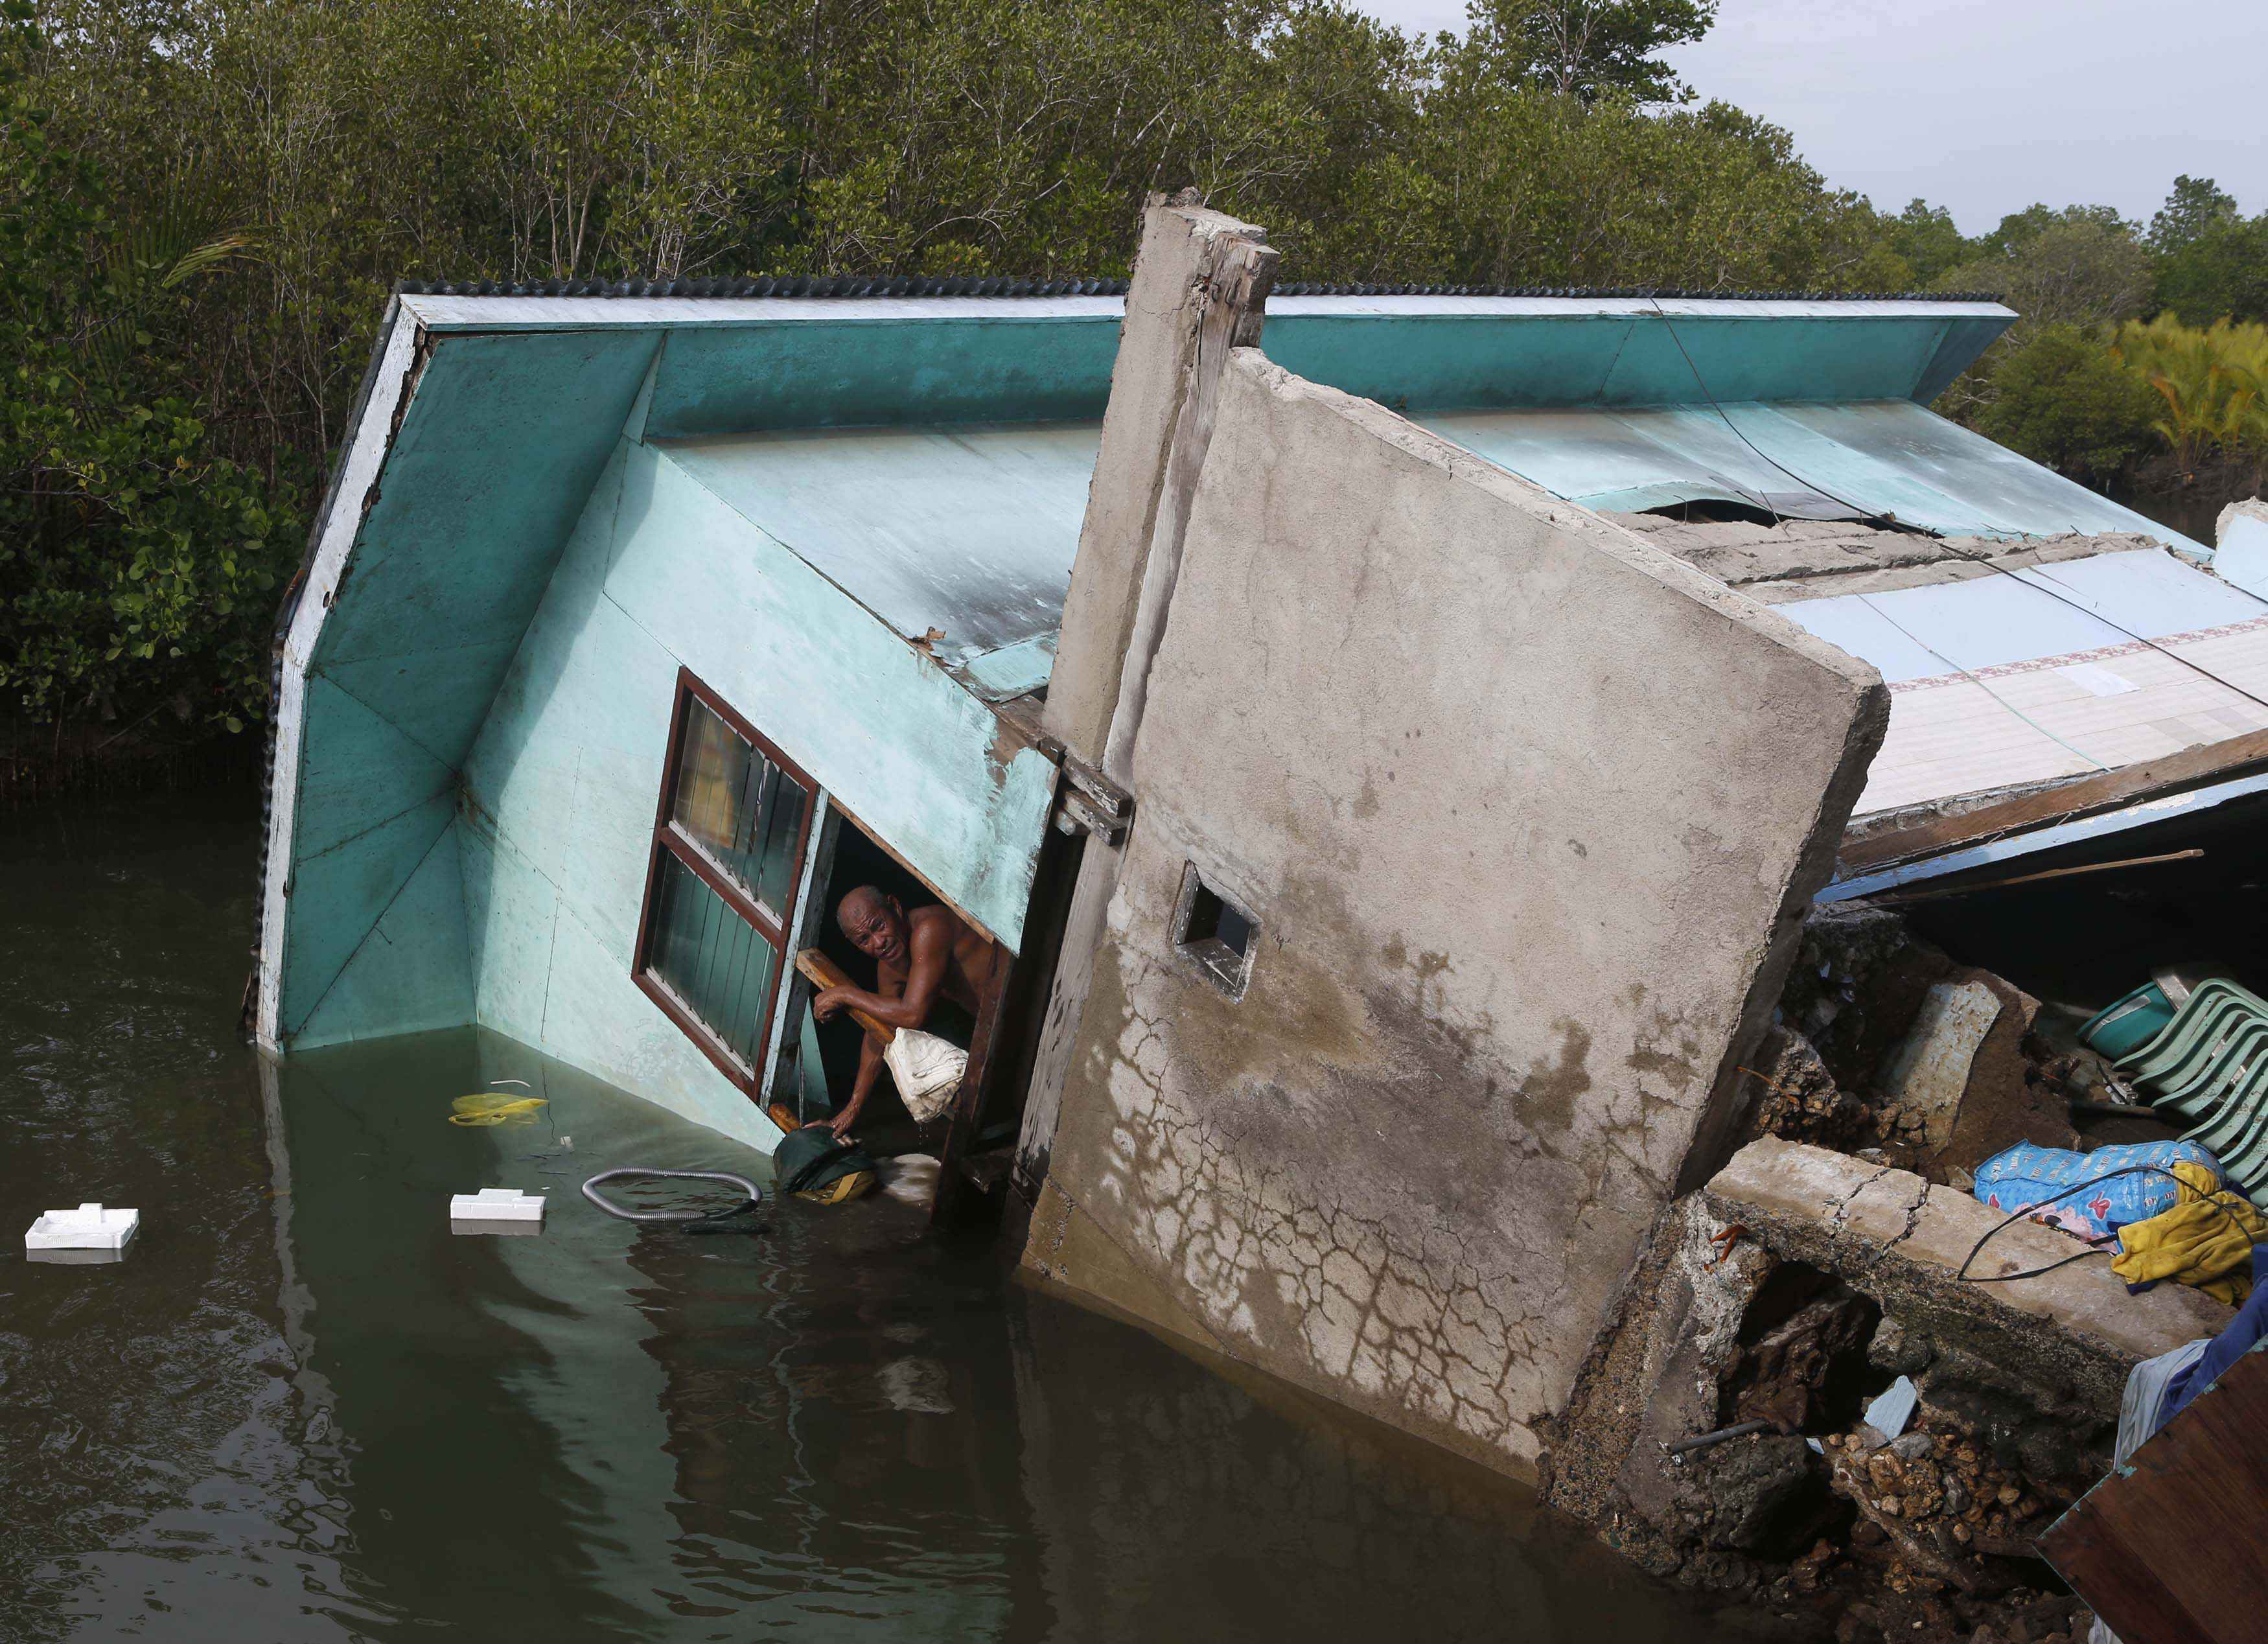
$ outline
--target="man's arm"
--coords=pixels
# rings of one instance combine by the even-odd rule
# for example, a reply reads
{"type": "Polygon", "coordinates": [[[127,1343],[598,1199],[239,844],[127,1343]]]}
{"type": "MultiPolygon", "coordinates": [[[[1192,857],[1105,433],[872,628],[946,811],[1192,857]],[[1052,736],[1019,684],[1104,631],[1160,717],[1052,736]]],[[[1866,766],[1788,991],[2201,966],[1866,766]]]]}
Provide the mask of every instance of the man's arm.
{"type": "Polygon", "coordinates": [[[838,1139],[844,1139],[857,1120],[884,1065],[883,1051],[879,1043],[871,1034],[861,1034],[859,1065],[850,1096],[842,1110],[829,1119],[819,1121],[828,1125],[838,1139]]]}
{"type": "Polygon", "coordinates": [[[855,1008],[895,1028],[923,1028],[943,987],[952,955],[952,935],[944,920],[925,920],[913,925],[909,933],[909,967],[902,992],[893,997],[846,985],[826,989],[813,999],[814,1017],[823,1021],[843,1009],[855,1008]]]}

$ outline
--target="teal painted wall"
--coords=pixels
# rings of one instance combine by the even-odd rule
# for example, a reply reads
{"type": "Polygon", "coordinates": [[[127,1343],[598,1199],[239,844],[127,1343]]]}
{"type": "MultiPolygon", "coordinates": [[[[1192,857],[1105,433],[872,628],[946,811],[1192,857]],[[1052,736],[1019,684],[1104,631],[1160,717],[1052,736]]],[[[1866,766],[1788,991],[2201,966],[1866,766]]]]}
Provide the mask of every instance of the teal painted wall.
{"type": "Polygon", "coordinates": [[[602,474],[464,766],[465,801],[456,822],[476,1020],[721,1132],[769,1146],[773,1128],[630,981],[633,954],[678,668],[688,666],[808,771],[831,795],[1005,941],[1017,943],[1052,789],[1052,766],[1029,748],[996,756],[997,720],[965,689],[653,447],[624,440],[602,474]]]}
{"type": "Polygon", "coordinates": [[[311,660],[306,681],[278,1025],[281,1038],[302,1046],[469,1021],[473,983],[460,921],[423,943],[410,922],[411,909],[441,903],[439,884],[456,871],[454,851],[436,850],[454,810],[455,770],[462,762],[659,343],[651,334],[580,332],[556,335],[451,338],[422,372],[311,660]]]}
{"type": "Polygon", "coordinates": [[[1980,350],[2002,322],[1854,313],[1833,318],[1788,318],[1759,312],[1750,315],[1572,314],[1511,318],[1469,315],[1366,317],[1270,313],[1261,341],[1268,358],[1299,375],[1403,410],[1552,406],[1627,406],[1759,401],[1904,398],[1913,395],[1940,371],[1949,343],[1967,340],[1980,350]]]}

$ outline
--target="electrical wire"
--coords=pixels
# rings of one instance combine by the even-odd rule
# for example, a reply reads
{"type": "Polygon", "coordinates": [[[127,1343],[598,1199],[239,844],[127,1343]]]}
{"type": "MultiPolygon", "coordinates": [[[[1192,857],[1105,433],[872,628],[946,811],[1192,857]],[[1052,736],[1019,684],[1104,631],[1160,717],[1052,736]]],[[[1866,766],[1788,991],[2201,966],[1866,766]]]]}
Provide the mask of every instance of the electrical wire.
{"type": "MultiPolygon", "coordinates": [[[[2109,1253],[2109,1246],[2118,1235],[2114,1232],[2084,1242],[2091,1247],[2058,1261],[2029,1270],[1995,1276],[1972,1276],[1968,1270],[1988,1242],[2017,1221],[2032,1217],[2043,1209],[2063,1204],[2067,1199],[2124,1176],[2149,1173],[2162,1175],[2174,1181],[2182,1194],[2197,1191],[2169,1168],[2154,1164],[2143,1164],[2122,1168],[2094,1179],[2071,1186],[2048,1200],[2017,1210],[1979,1237],[1955,1275],[1956,1280],[1975,1284],[2009,1282],[2041,1276],[2094,1256],[2109,1253]]],[[[2235,1197],[2235,1190],[2224,1186],[2214,1194],[2201,1196],[2202,1201],[2229,1220],[2242,1235],[2247,1231],[2231,1206],[2221,1202],[2219,1194],[2225,1191],[2235,1197]]],[[[2176,1205],[2184,1201],[2177,1196],[2176,1205]]]]}
{"type": "Polygon", "coordinates": [[[1991,688],[1978,675],[1929,644],[1881,607],[1869,594],[1856,595],[1859,601],[1918,647],[1952,667],[1998,704],[2031,728],[2098,770],[2107,771],[2113,768],[2053,733],[1991,688]]]}
{"type": "MultiPolygon", "coordinates": [[[[2268,700],[2151,638],[2128,628],[2089,606],[2058,592],[2051,577],[2033,581],[1988,556],[1960,550],[1941,536],[1937,539],[1950,557],[1984,566],[2058,600],[2259,706],[2268,710],[2268,700]]],[[[1896,525],[1895,515],[1886,516],[1856,504],[1816,483],[1766,453],[1744,433],[1719,402],[1658,299],[1646,298],[1660,318],[1713,411],[1738,439],[1760,459],[1809,490],[1850,510],[1863,521],[1888,518],[1896,525]]],[[[1765,505],[1777,527],[1784,519],[1765,498],[1765,505]]],[[[2010,706],[2002,697],[1994,697],[2004,706],[2010,706]]]]}

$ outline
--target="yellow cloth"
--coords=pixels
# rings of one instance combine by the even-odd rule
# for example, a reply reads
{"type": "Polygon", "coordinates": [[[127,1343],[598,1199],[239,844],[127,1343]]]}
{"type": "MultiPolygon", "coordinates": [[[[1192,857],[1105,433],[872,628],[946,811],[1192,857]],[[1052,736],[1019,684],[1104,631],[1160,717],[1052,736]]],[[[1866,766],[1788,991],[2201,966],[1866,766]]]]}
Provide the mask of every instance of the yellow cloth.
{"type": "Polygon", "coordinates": [[[2187,1284],[2234,1307],[2243,1302],[2250,1291],[2251,1247],[2268,1242],[2268,1220],[2247,1201],[2232,1191],[2221,1191],[2213,1171],[2192,1161],[2171,1167],[2182,1187],[2176,1205],[2155,1217],[2126,1226],[2119,1235],[2121,1251],[2112,1261],[2113,1272],[2130,1285],[2169,1279],[2187,1284]]]}

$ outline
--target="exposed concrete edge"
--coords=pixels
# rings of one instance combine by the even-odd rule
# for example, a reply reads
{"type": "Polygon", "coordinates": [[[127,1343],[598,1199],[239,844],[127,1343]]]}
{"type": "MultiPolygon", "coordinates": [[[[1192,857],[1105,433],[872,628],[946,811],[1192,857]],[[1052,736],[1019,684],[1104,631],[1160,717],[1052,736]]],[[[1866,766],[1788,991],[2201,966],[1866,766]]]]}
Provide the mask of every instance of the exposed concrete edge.
{"type": "Polygon", "coordinates": [[[1735,585],[1760,601],[1773,606],[1858,593],[1885,592],[1918,586],[1946,586],[2013,571],[2124,552],[2166,551],[2156,541],[2124,534],[2102,534],[2091,536],[2076,534],[2032,542],[2016,549],[1984,557],[1955,556],[1916,564],[1745,580],[1735,585]]]}
{"type": "Polygon", "coordinates": [[[1912,1271],[1902,1275],[1942,1294],[1944,1309],[2007,1334],[2012,1353],[2049,1333],[2091,1355],[2111,1355],[2124,1367],[2222,1329],[2230,1309],[2195,1290],[2171,1283],[2131,1296],[2101,1256],[2034,1278],[1997,1283],[2005,1276],[2066,1260],[2082,1250],[2075,1239],[2037,1223],[2020,1220],[1992,1237],[1970,1269],[1985,1283],[1955,1282],[1954,1277],[1979,1240],[2007,1217],[1955,1188],[1929,1183],[1917,1175],[1822,1148],[1768,1138],[1749,1144],[1703,1191],[1710,1210],[1722,1223],[1740,1226],[1777,1254],[1838,1273],[1861,1290],[1875,1288],[1884,1270],[1902,1265],[1912,1271]]]}
{"type": "MultiPolygon", "coordinates": [[[[1713,1241],[1720,1228],[1701,1193],[1690,1193],[1664,1205],[1575,1378],[1573,1391],[1544,1431],[1549,1448],[1541,1465],[1547,1502],[1594,1524],[1604,1525],[1616,1516],[1624,1470],[1658,1418],[1653,1402],[1673,1369],[1671,1361],[1680,1344],[1651,1328],[1670,1285],[1682,1287],[1672,1309],[1682,1323],[1702,1298],[1690,1276],[1677,1271],[1679,1257],[1703,1245],[1725,1271],[1727,1291],[1737,1294],[1738,1311],[1744,1309],[1769,1262],[1753,1242],[1718,1252],[1713,1241]]],[[[1631,1536],[1609,1536],[1609,1543],[1644,1561],[1643,1538],[1632,1525],[1631,1536]]],[[[1692,1436],[1686,1432],[1660,1434],[1664,1439],[1692,1436]]]]}
{"type": "Polygon", "coordinates": [[[1043,1184],[1032,1213],[1018,1275],[1023,1282],[1042,1292],[1140,1329],[1223,1372],[1233,1366],[1233,1379],[1260,1381],[1297,1399],[1317,1401],[1338,1413],[1407,1439],[1429,1443],[1490,1471],[1534,1486],[1542,1481],[1538,1469],[1524,1458],[1397,1404],[1395,1419],[1388,1420],[1350,1397],[1347,1386],[1319,1373],[1311,1380],[1283,1376],[1234,1353],[1051,1178],[1043,1184]]]}
{"type": "Polygon", "coordinates": [[[1256,342],[1275,257],[1262,228],[1201,207],[1174,204],[1153,194],[1146,205],[1081,534],[1064,601],[1042,723],[1047,732],[1098,769],[1109,770],[1109,749],[1131,734],[1119,726],[1130,671],[1139,684],[1153,652],[1188,507],[1180,490],[1194,487],[1209,439],[1211,385],[1204,380],[1219,341],[1256,342]],[[1152,565],[1163,547],[1171,564],[1152,565]]]}

